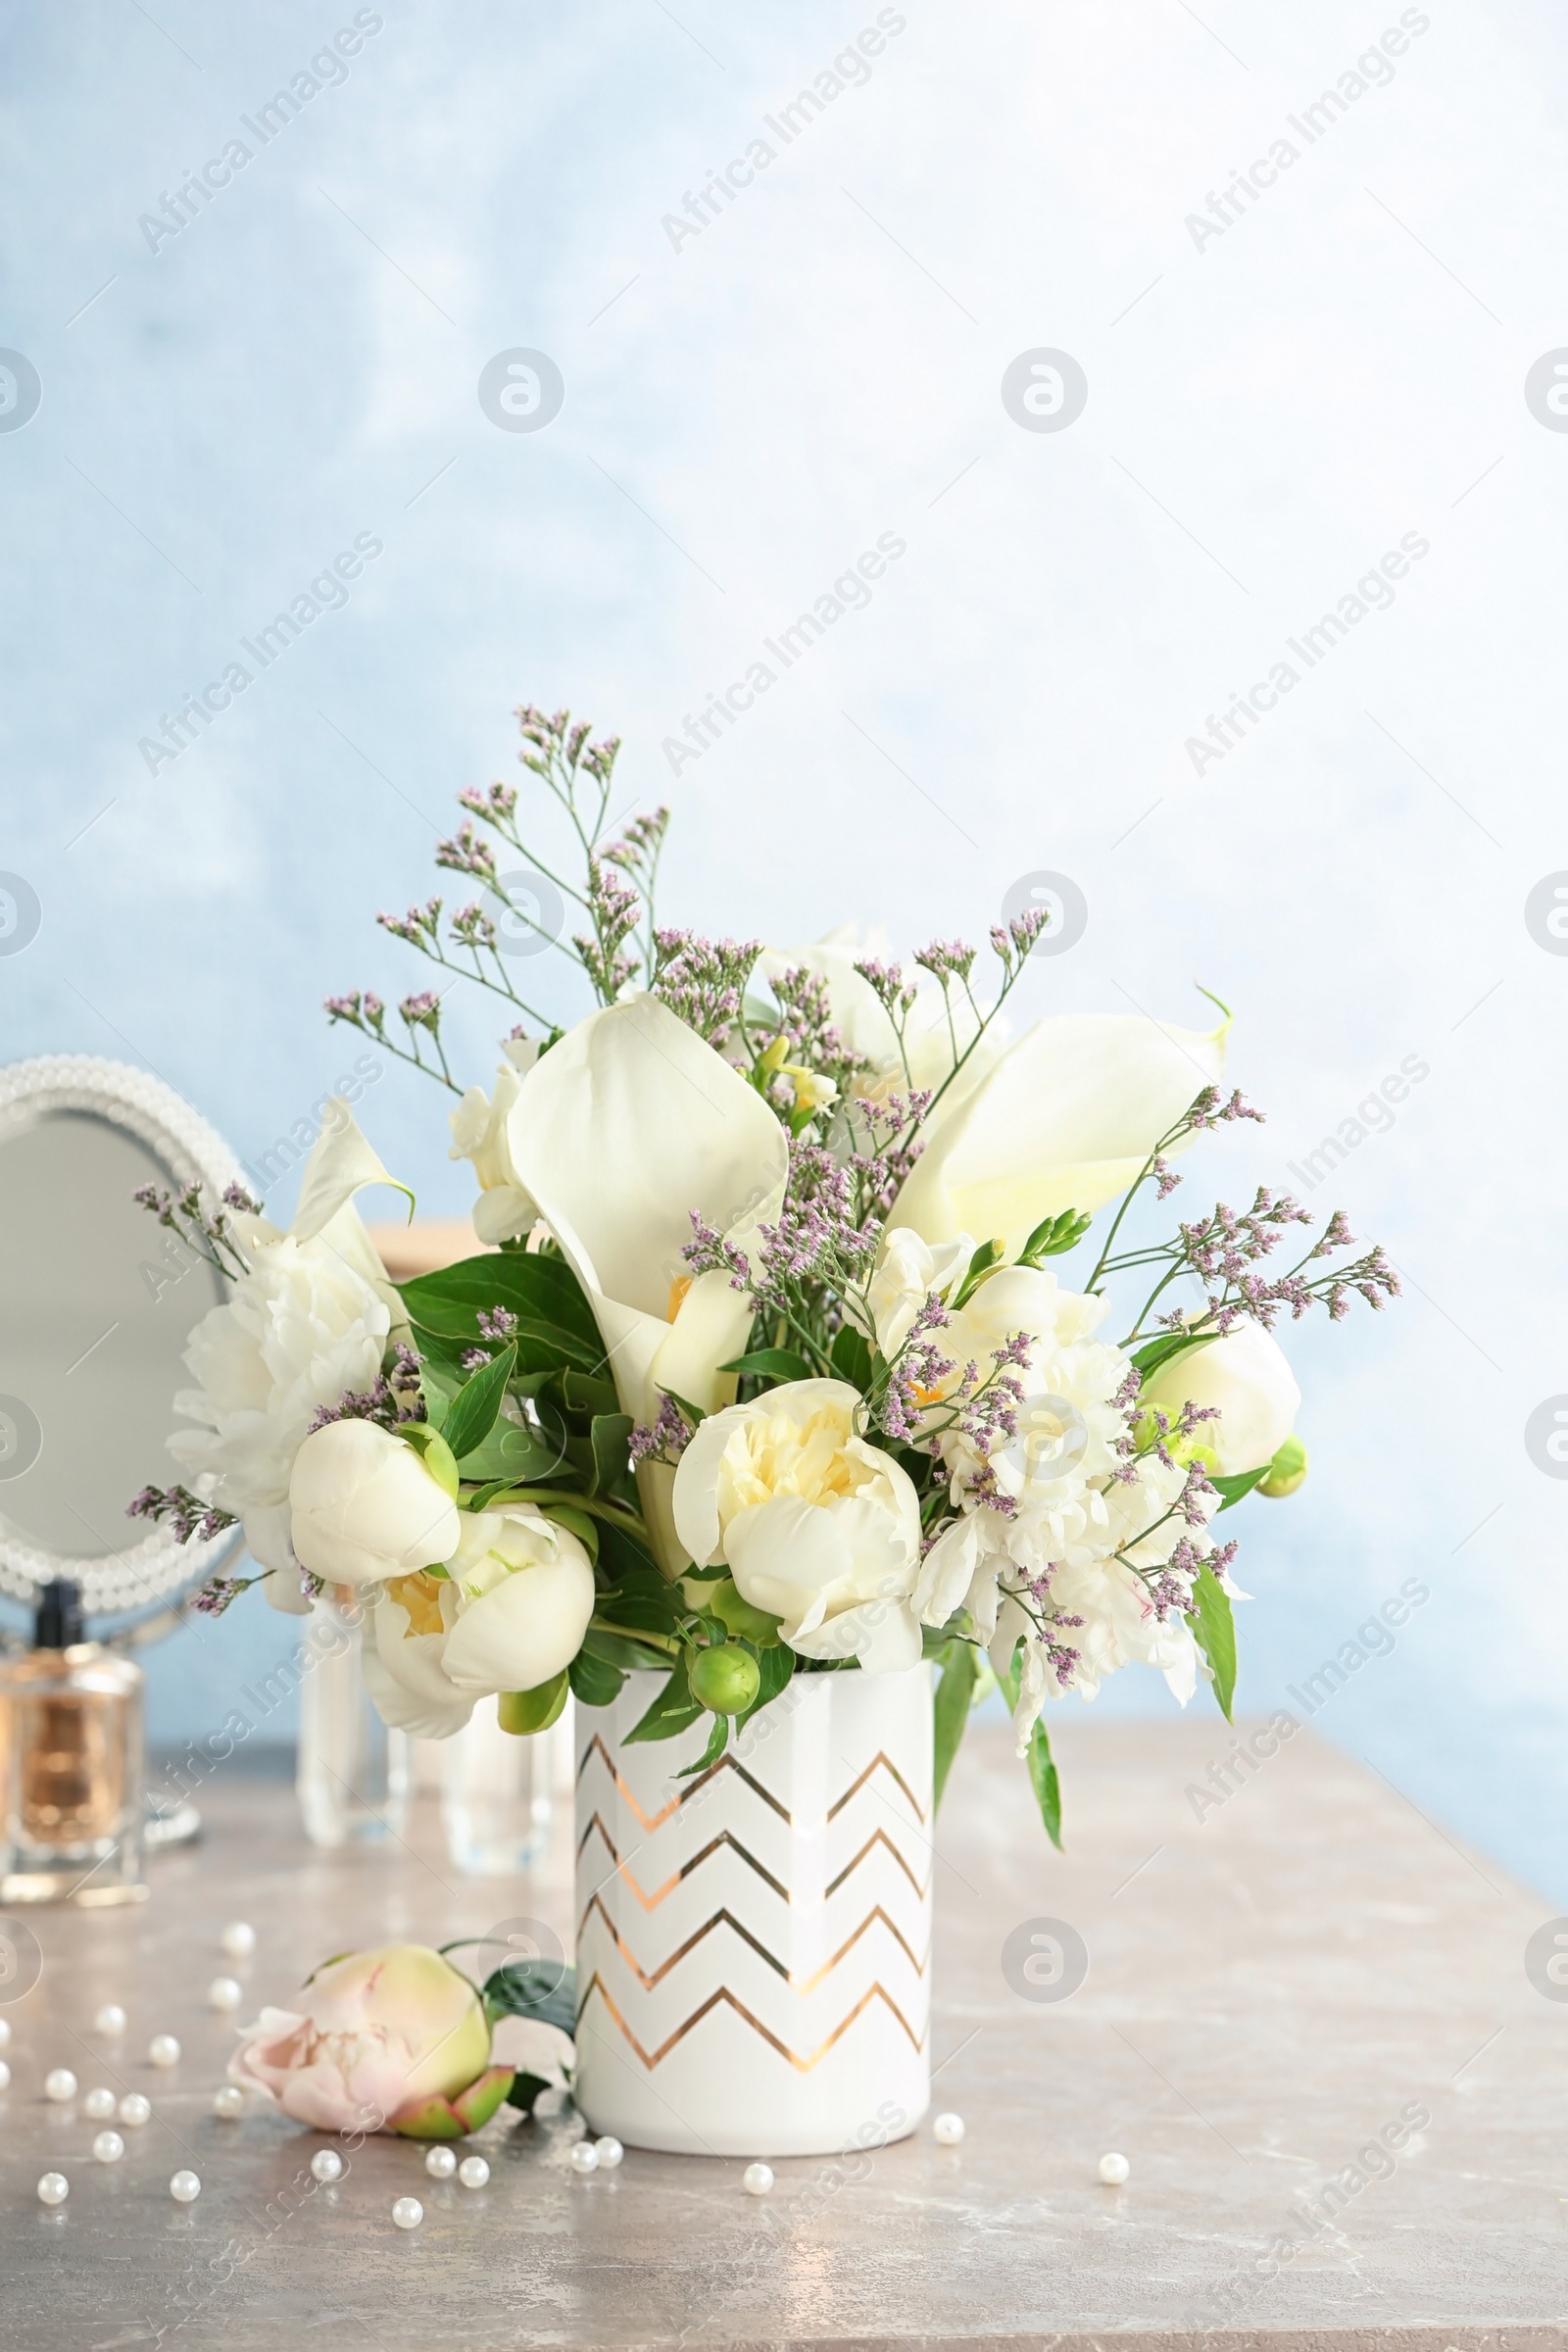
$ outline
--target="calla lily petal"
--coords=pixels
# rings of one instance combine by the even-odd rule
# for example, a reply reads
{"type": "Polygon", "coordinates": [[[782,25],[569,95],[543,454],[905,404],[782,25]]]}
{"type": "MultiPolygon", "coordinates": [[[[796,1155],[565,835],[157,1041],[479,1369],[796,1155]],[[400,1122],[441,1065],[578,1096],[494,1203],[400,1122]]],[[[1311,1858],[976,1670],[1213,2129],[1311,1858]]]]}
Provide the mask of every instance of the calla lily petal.
{"type": "Polygon", "coordinates": [[[929,1243],[946,1242],[961,1232],[1002,1239],[1011,1253],[1043,1218],[1068,1208],[1094,1210],[1127,1189],[1157,1143],[1204,1087],[1219,1083],[1225,1026],[1206,1033],[1168,1027],[1141,1016],[1070,1015],[1043,1021],[1011,1048],[957,1110],[939,1125],[899,1195],[889,1224],[911,1227],[929,1243]]]}
{"type": "Polygon", "coordinates": [[[340,1209],[362,1189],[372,1184],[384,1184],[407,1195],[412,1216],[415,1195],[388,1172],[355,1120],[345,1100],[335,1096],[328,1101],[326,1118],[307,1161],[299,1200],[289,1233],[297,1242],[312,1239],[322,1233],[340,1209]]]}

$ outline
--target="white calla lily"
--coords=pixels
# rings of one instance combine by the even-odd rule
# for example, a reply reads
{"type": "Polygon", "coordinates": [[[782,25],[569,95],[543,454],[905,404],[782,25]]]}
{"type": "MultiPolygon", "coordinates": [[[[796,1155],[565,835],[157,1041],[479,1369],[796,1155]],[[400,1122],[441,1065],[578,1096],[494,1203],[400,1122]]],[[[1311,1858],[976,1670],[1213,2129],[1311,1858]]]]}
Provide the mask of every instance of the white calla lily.
{"type": "MultiPolygon", "coordinates": [[[[636,996],[589,1016],[544,1054],[524,1079],[506,1130],[512,1165],[572,1266],[594,1308],[623,1410],[651,1425],[667,1391],[709,1411],[734,1395],[733,1380],[717,1368],[746,1349],[752,1303],[722,1270],[690,1278],[682,1252],[692,1238],[692,1211],[744,1250],[753,1244],[758,1224],[778,1218],[789,1164],[786,1132],[761,1098],[685,1023],[651,996],[636,996]]],[[[646,1516],[665,1573],[676,1575],[689,1559],[673,1532],[667,1466],[648,1462],[637,1473],[646,1516]]]]}
{"type": "Polygon", "coordinates": [[[1094,1210],[1131,1185],[1152,1150],[1204,1087],[1219,1083],[1226,1024],[1204,1033],[1165,1026],[1141,1016],[1065,1015],[1042,1021],[1009,1049],[951,1114],[940,1120],[893,1206],[891,1227],[910,1227],[932,1245],[965,1232],[1003,1240],[1010,1255],[1045,1217],[1067,1209],[1094,1210]]]}

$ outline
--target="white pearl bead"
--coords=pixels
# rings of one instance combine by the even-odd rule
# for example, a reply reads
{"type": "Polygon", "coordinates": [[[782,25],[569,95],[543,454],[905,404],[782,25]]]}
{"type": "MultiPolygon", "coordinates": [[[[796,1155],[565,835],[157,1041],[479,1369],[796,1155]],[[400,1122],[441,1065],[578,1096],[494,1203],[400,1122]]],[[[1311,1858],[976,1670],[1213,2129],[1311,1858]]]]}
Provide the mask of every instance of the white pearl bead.
{"type": "Polygon", "coordinates": [[[122,2097],[119,2104],[119,2118],[124,2124],[132,2128],[142,2127],[149,2121],[152,2113],[150,2103],[142,2093],[130,2092],[122,2097]]]}
{"type": "Polygon", "coordinates": [[[770,2192],[774,2184],[774,2174],[769,2166],[760,2162],[755,2162],[747,2166],[742,2177],[742,2186],[747,2193],[756,2196],[763,2196],[770,2192]]]}
{"type": "Polygon", "coordinates": [[[11,2080],[11,2069],[5,2061],[0,2060],[0,2092],[4,2091],[9,2086],[11,2080]]]}
{"type": "Polygon", "coordinates": [[[117,2003],[104,2004],[97,2012],[94,2021],[95,2031],[104,2038],[117,2039],[123,2034],[128,2021],[125,2009],[117,2003]]]}
{"type": "Polygon", "coordinates": [[[105,2165],[119,2162],[124,2153],[124,2140],[118,2132],[107,2130],[96,2134],[92,2143],[92,2154],[97,2161],[105,2165]]]}
{"type": "Polygon", "coordinates": [[[1130,2175],[1130,2164],[1126,2156],[1119,2153],[1111,2152],[1103,2155],[1099,2162],[1098,2171],[1100,2181],[1109,2185],[1120,2185],[1126,2182],[1130,2175]]]}
{"type": "Polygon", "coordinates": [[[424,2168],[428,2176],[437,2179],[450,2179],[457,2173],[459,2161],[451,2146],[437,2142],[428,2149],[424,2162],[424,2168]]]}
{"type": "Polygon", "coordinates": [[[181,2055],[181,2046],[176,2036],[170,2034],[160,2034],[153,2036],[148,2047],[148,2058],[154,2066],[165,2069],[172,2068],[177,2064],[181,2055]]]}
{"type": "Polygon", "coordinates": [[[622,2143],[612,2135],[602,2135],[595,2142],[600,2169],[612,2169],[622,2163],[624,2152],[622,2143]]]}
{"type": "Polygon", "coordinates": [[[52,2171],[44,2174],[39,2180],[37,2185],[37,2194],[40,2201],[47,2206],[55,2207],[64,2203],[69,2195],[69,2182],[65,2175],[52,2171]]]}
{"type": "Polygon", "coordinates": [[[599,2159],[597,2148],[594,2142],[586,2139],[579,2139],[570,2147],[568,2160],[573,2171],[582,2176],[590,2175],[598,2169],[599,2159]]]}
{"type": "Polygon", "coordinates": [[[933,2136],[942,2145],[951,2146],[958,2144],[964,2136],[965,2127],[962,2119],[956,2113],[948,2112],[937,2115],[932,2124],[933,2136]]]}
{"type": "Polygon", "coordinates": [[[109,2122],[115,2117],[117,2108],[117,2096],[112,2089],[101,2086],[89,2090],[83,2102],[83,2113],[88,2120],[99,2122],[109,2122]]]}
{"type": "Polygon", "coordinates": [[[69,2068],[56,2068],[47,2073],[43,2086],[45,2097],[52,2102],[65,2103],[74,2098],[77,2090],[77,2079],[69,2068]]]}
{"type": "Polygon", "coordinates": [[[224,2083],[214,2094],[213,2107],[215,2115],[222,2120],[238,2120],[244,2115],[245,2095],[241,2085],[233,2083],[224,2083]]]}
{"type": "Polygon", "coordinates": [[[221,1950],[231,1958],[242,1959],[253,1955],[257,1944],[256,1930],[247,1922],[232,1922],[223,1928],[220,1940],[221,1950]]]}
{"type": "Polygon", "coordinates": [[[12,2039],[12,2028],[9,2020],[0,2016],[0,2051],[9,2047],[12,2039]]]}
{"type": "Polygon", "coordinates": [[[208,1988],[207,1997],[209,2006],[220,2012],[230,2012],[238,2009],[244,1996],[242,1985],[232,1977],[221,1976],[213,1980],[208,1988]]]}
{"type": "Polygon", "coordinates": [[[411,2196],[397,2198],[392,2208],[392,2219],[398,2230],[411,2230],[422,2224],[423,2210],[418,2200],[411,2196]]]}
{"type": "Polygon", "coordinates": [[[458,2179],[464,2186],[472,2189],[483,2187],[490,2179],[490,2168],[483,2156],[471,2155],[463,2160],[458,2168],[458,2179]]]}
{"type": "Polygon", "coordinates": [[[342,2156],[334,2149],[324,2146],[313,2155],[310,2167],[313,2177],[319,2182],[328,2183],[340,2180],[345,2170],[342,2156]]]}
{"type": "Polygon", "coordinates": [[[186,2204],[194,2202],[201,2192],[201,2182],[198,2176],[192,2171],[182,2168],[174,2173],[170,2181],[170,2194],[177,2203],[186,2204]]]}

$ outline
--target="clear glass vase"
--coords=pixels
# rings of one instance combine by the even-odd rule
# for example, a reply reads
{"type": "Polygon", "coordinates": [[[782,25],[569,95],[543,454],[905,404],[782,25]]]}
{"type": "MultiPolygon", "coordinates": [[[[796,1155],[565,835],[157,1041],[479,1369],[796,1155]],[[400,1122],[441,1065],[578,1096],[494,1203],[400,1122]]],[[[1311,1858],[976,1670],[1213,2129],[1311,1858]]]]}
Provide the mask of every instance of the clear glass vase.
{"type": "Polygon", "coordinates": [[[459,1872],[475,1877],[505,1877],[532,1869],[541,1861],[548,1845],[552,1816],[552,1761],[556,1745],[553,1732],[522,1738],[501,1730],[495,1697],[480,1700],[467,1727],[443,1744],[441,1760],[443,1826],[449,1857],[459,1872]]]}
{"type": "Polygon", "coordinates": [[[306,1833],[315,1844],[325,1847],[377,1842],[404,1833],[410,1800],[407,1735],[384,1726],[369,1697],[360,1666],[365,1613],[350,1590],[340,1588],[319,1597],[305,1625],[296,1783],[306,1833]]]}

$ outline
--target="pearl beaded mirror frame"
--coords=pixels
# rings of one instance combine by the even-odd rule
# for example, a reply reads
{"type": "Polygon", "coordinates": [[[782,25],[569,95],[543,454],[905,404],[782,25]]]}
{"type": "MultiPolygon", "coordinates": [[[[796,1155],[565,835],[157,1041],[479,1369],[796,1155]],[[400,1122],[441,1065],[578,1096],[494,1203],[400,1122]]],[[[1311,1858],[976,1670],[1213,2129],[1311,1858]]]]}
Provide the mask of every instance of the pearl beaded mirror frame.
{"type": "Polygon", "coordinates": [[[177,1191],[200,1180],[213,1202],[242,1170],[219,1135],[172,1090],[141,1069],[94,1056],[38,1057],[0,1070],[0,1592],[27,1603],[56,1577],[74,1580],[88,1613],[128,1615],[147,1610],[209,1575],[235,1537],[182,1546],[169,1530],[126,1519],[126,1503],[144,1485],[171,1485],[175,1474],[165,1441],[176,1424],[172,1396],[187,1382],[181,1358],[192,1325],[224,1295],[219,1277],[134,1201],[132,1193],[147,1182],[177,1191]]]}

